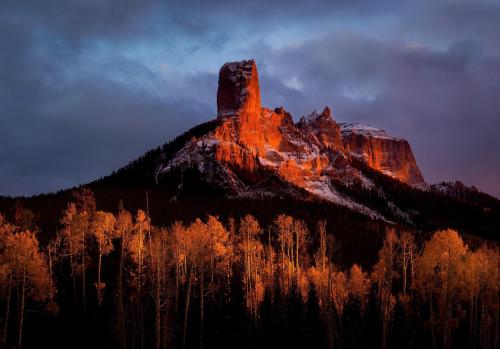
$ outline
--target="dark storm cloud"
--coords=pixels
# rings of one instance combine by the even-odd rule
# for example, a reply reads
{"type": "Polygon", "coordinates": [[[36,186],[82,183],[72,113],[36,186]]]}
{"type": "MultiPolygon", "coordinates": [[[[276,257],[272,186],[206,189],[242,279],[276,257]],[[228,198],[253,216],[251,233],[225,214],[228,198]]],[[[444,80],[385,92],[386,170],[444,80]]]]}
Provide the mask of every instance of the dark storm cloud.
{"type": "Polygon", "coordinates": [[[499,196],[500,142],[496,134],[499,122],[500,58],[499,23],[500,1],[402,1],[330,0],[307,2],[296,0],[237,2],[226,0],[205,1],[197,0],[159,2],[138,0],[116,1],[7,1],[0,2],[0,194],[27,194],[59,189],[88,181],[108,173],[150,148],[160,144],[199,122],[212,118],[215,113],[217,66],[228,60],[254,57],[258,60],[264,104],[271,106],[284,105],[297,117],[328,104],[333,106],[336,119],[343,121],[360,121],[384,128],[396,135],[409,138],[426,177],[432,182],[444,179],[461,179],[499,196]]]}
{"type": "Polygon", "coordinates": [[[500,40],[499,31],[500,5],[499,1],[434,1],[425,3],[425,7],[414,4],[406,9],[412,15],[407,15],[403,26],[398,27],[400,31],[410,33],[414,35],[419,36],[447,41],[456,41],[473,40],[480,41],[498,52],[500,40]]]}
{"type": "MultiPolygon", "coordinates": [[[[150,10],[152,5],[151,1],[133,0],[118,1],[114,0],[85,1],[79,0],[70,0],[66,1],[50,0],[39,1],[35,0],[20,1],[14,0],[4,0],[0,5],[0,10],[2,21],[18,21],[24,26],[36,31],[48,31],[71,42],[87,37],[112,36],[123,36],[132,35],[136,29],[142,25],[143,16],[150,10]]],[[[12,28],[17,31],[20,27],[12,28]]]]}
{"type": "MultiPolygon", "coordinates": [[[[70,17],[58,23],[52,22],[66,9],[54,9],[39,13],[37,9],[31,9],[33,18],[26,13],[18,16],[19,9],[11,16],[2,15],[0,23],[0,56],[2,63],[0,70],[0,115],[3,126],[0,130],[0,192],[8,194],[25,194],[60,189],[97,178],[125,164],[135,157],[201,121],[200,116],[210,114],[213,106],[203,101],[209,100],[201,87],[196,94],[197,98],[190,98],[184,93],[177,93],[177,83],[158,79],[158,75],[139,62],[127,59],[122,55],[107,54],[103,59],[99,58],[97,63],[89,64],[87,54],[92,45],[81,41],[95,39],[113,32],[113,25],[124,24],[127,16],[123,14],[103,19],[107,25],[98,25],[93,21],[85,27],[72,27],[70,17]],[[27,27],[24,18],[35,19],[35,14],[48,17],[41,22],[37,18],[35,27],[27,27]],[[151,85],[144,87],[143,81],[151,85]]],[[[195,76],[183,77],[185,85],[215,86],[215,75],[199,74],[195,76]]]]}

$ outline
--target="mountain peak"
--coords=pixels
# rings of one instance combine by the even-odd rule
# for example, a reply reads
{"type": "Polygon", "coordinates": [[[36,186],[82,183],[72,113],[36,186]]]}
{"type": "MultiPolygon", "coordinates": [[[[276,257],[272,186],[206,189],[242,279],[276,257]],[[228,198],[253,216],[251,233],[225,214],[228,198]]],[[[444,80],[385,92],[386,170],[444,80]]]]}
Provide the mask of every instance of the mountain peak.
{"type": "Polygon", "coordinates": [[[221,118],[238,114],[242,112],[257,113],[261,113],[261,102],[257,68],[255,60],[251,59],[237,62],[230,62],[223,65],[220,69],[217,96],[217,101],[218,117],[221,118]]]}
{"type": "Polygon", "coordinates": [[[327,106],[326,105],[321,115],[326,118],[330,118],[331,116],[331,111],[329,107],[327,106]]]}
{"type": "Polygon", "coordinates": [[[294,124],[292,116],[283,106],[273,109],[261,107],[261,102],[257,68],[254,60],[225,63],[220,70],[217,96],[218,126],[203,136],[189,142],[167,163],[161,165],[157,171],[157,180],[173,170],[197,168],[207,181],[222,188],[231,195],[244,196],[264,192],[273,196],[282,189],[289,193],[290,185],[320,198],[357,209],[371,215],[378,215],[340,192],[334,183],[357,184],[371,189],[376,185],[370,178],[370,174],[358,165],[359,161],[371,168],[408,184],[415,185],[425,184],[407,141],[389,136],[384,131],[357,124],[337,124],[333,118],[331,109],[327,106],[319,113],[315,111],[294,124]]]}

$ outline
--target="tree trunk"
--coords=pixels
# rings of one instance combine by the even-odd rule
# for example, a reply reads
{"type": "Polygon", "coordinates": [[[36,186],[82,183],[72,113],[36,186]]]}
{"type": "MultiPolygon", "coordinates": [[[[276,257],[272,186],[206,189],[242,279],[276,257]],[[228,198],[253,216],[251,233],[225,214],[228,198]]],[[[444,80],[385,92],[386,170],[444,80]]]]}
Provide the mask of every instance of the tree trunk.
{"type": "Polygon", "coordinates": [[[144,317],[143,310],[141,307],[139,310],[139,317],[140,335],[140,348],[143,349],[144,347],[144,317]]]}
{"type": "Polygon", "coordinates": [[[168,345],[168,318],[167,311],[164,312],[163,321],[163,349],[166,349],[168,345]]]}
{"type": "Polygon", "coordinates": [[[273,286],[271,286],[271,293],[270,291],[271,299],[271,303],[273,303],[274,299],[274,281],[275,283],[274,274],[273,256],[272,252],[273,252],[271,244],[271,231],[272,230],[268,229],[268,242],[269,254],[268,258],[270,265],[270,274],[272,278],[272,282],[273,286]]]}
{"type": "Polygon", "coordinates": [[[168,306],[167,306],[163,316],[164,320],[163,321],[163,331],[164,335],[163,336],[163,349],[165,349],[167,348],[169,343],[168,322],[168,306]]]}
{"type": "Polygon", "coordinates": [[[500,327],[499,318],[499,312],[500,310],[499,305],[500,307],[499,300],[499,292],[500,291],[496,290],[496,296],[495,294],[496,302],[495,316],[494,323],[495,328],[494,333],[494,340],[493,347],[494,349],[498,349],[499,347],[499,325],[500,327]]]}
{"type": "Polygon", "coordinates": [[[98,266],[97,285],[97,294],[98,306],[100,307],[102,302],[101,283],[101,275],[102,259],[102,255],[101,248],[99,248],[98,266]]]}
{"type": "Polygon", "coordinates": [[[283,293],[285,289],[285,250],[284,252],[285,248],[283,241],[281,244],[281,261],[282,259],[281,268],[282,288],[284,288],[280,291],[283,293]]]}
{"type": "Polygon", "coordinates": [[[201,266],[200,281],[200,349],[204,348],[203,347],[204,324],[204,272],[203,261],[201,266]]]}
{"type": "Polygon", "coordinates": [[[48,250],[49,268],[49,280],[50,284],[49,295],[50,302],[54,301],[53,300],[53,291],[52,268],[52,262],[51,247],[49,247],[48,250]]]}
{"type": "Polygon", "coordinates": [[[3,338],[3,344],[6,348],[7,338],[8,322],[10,310],[10,304],[12,288],[12,282],[13,274],[12,269],[10,270],[9,283],[7,297],[7,301],[5,313],[5,320],[3,338]]]}
{"type": "Polygon", "coordinates": [[[18,345],[18,349],[21,349],[22,342],[22,338],[23,324],[24,318],[25,298],[25,292],[26,276],[26,272],[27,271],[23,270],[22,285],[21,292],[20,307],[19,326],[18,345]]]}
{"type": "Polygon", "coordinates": [[[156,295],[155,296],[156,300],[155,319],[155,332],[156,336],[155,343],[155,347],[156,349],[160,349],[161,341],[161,308],[159,302],[160,302],[159,295],[159,286],[157,286],[155,291],[156,295]]]}
{"type": "Polygon", "coordinates": [[[177,320],[178,316],[179,292],[179,261],[178,257],[179,255],[179,251],[178,244],[175,245],[177,245],[176,250],[177,248],[176,261],[176,270],[175,274],[176,280],[175,302],[175,310],[174,317],[175,315],[175,320],[177,320]]]}
{"type": "Polygon", "coordinates": [[[334,349],[334,341],[335,343],[334,336],[334,330],[333,317],[331,309],[328,309],[327,312],[327,317],[328,337],[328,348],[330,349],[334,349]]]}
{"type": "Polygon", "coordinates": [[[485,328],[487,324],[486,322],[485,315],[485,301],[484,299],[485,295],[483,294],[482,298],[481,296],[480,316],[480,347],[483,348],[486,346],[485,341],[485,328]]]}
{"type": "Polygon", "coordinates": [[[121,247],[119,267],[118,294],[118,313],[120,333],[120,340],[122,349],[126,349],[125,328],[124,306],[123,303],[123,275],[124,253],[124,246],[125,248],[124,236],[122,235],[121,247]]]}
{"type": "Polygon", "coordinates": [[[472,347],[474,346],[474,341],[473,332],[474,320],[473,322],[474,316],[474,295],[471,295],[471,297],[469,301],[469,337],[468,335],[469,346],[472,347]]]}
{"type": "Polygon", "coordinates": [[[83,312],[86,312],[86,277],[85,256],[85,229],[82,229],[82,257],[81,261],[82,265],[82,306],[83,312]]]}
{"type": "Polygon", "coordinates": [[[144,339],[144,331],[143,318],[142,305],[141,296],[142,280],[143,258],[143,240],[142,231],[140,236],[139,241],[140,241],[138,253],[138,267],[137,290],[137,314],[139,330],[140,344],[140,348],[143,349],[144,339]]]}
{"type": "Polygon", "coordinates": [[[327,317],[328,344],[328,348],[330,349],[334,349],[334,326],[332,306],[330,297],[331,291],[330,269],[330,267],[328,267],[327,272],[328,272],[328,276],[327,289],[328,295],[326,299],[326,303],[325,305],[327,317]]]}
{"type": "Polygon", "coordinates": [[[156,272],[156,276],[155,299],[155,304],[156,322],[155,331],[156,335],[155,348],[160,349],[161,341],[161,310],[160,287],[160,281],[161,283],[160,276],[160,260],[159,254],[161,253],[158,249],[157,253],[156,272]]]}
{"type": "Polygon", "coordinates": [[[436,343],[435,326],[434,319],[433,302],[432,295],[431,293],[429,306],[430,318],[431,333],[432,339],[432,345],[433,349],[436,349],[437,346],[436,343]]]}
{"type": "MultiPolygon", "coordinates": [[[[210,290],[209,290],[213,301],[215,304],[215,296],[214,287],[215,283],[214,278],[214,264],[215,264],[214,260],[215,258],[212,252],[211,252],[210,261],[210,290]]],[[[213,251],[213,247],[211,247],[209,251],[213,251]]]]}
{"type": "MultiPolygon", "coordinates": [[[[403,260],[403,269],[402,267],[403,273],[403,294],[406,295],[407,281],[407,264],[406,260],[403,260]]],[[[404,259],[407,257],[403,256],[404,259]]]]}
{"type": "Polygon", "coordinates": [[[387,334],[388,320],[387,311],[388,303],[386,298],[387,296],[385,291],[382,292],[384,292],[381,304],[382,312],[382,329],[381,344],[381,348],[384,349],[387,347],[387,334]]]}
{"type": "MultiPolygon", "coordinates": [[[[77,290],[76,281],[75,268],[74,257],[72,252],[70,252],[70,264],[73,287],[74,305],[75,314],[77,310],[77,290]]],[[[71,246],[71,238],[70,241],[70,251],[72,251],[71,246]]]]}
{"type": "Polygon", "coordinates": [[[191,268],[188,274],[188,287],[186,295],[185,308],[184,307],[183,331],[182,348],[185,349],[186,347],[187,327],[188,319],[188,315],[190,298],[192,282],[192,268],[191,268]]]}
{"type": "Polygon", "coordinates": [[[297,273],[298,276],[299,262],[299,231],[297,228],[296,237],[296,246],[295,257],[295,261],[297,273]]]}

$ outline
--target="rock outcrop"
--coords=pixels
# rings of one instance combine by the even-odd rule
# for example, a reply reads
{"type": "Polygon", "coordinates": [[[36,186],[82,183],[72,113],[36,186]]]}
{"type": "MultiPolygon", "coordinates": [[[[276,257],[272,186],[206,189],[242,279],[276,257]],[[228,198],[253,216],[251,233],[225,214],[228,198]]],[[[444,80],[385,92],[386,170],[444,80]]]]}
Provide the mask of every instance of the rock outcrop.
{"type": "Polygon", "coordinates": [[[474,186],[469,187],[460,181],[455,181],[453,182],[442,182],[437,184],[431,185],[431,190],[433,191],[442,193],[461,200],[467,200],[471,196],[476,195],[480,191],[474,186]]]}
{"type": "Polygon", "coordinates": [[[401,139],[389,136],[385,131],[359,124],[341,124],[341,129],[343,145],[346,151],[352,156],[363,161],[369,166],[403,182],[413,185],[421,185],[426,183],[418,167],[409,144],[405,139],[401,139]]]}
{"type": "MultiPolygon", "coordinates": [[[[355,124],[337,124],[328,106],[319,114],[315,112],[295,123],[290,114],[282,107],[272,109],[262,108],[257,68],[254,59],[224,64],[220,71],[217,95],[217,108],[220,125],[213,131],[187,145],[168,163],[161,166],[158,171],[159,175],[175,168],[196,165],[201,172],[217,170],[217,175],[226,174],[219,182],[231,186],[231,192],[236,194],[247,193],[258,184],[264,183],[270,172],[283,181],[321,198],[365,211],[369,210],[341,194],[332,183],[339,181],[347,185],[357,183],[365,187],[373,187],[373,182],[352,164],[352,159],[361,160],[374,169],[408,184],[415,185],[425,183],[407,141],[388,136],[384,131],[355,124]]],[[[216,178],[213,173],[205,174],[207,178],[216,178]]]]}
{"type": "Polygon", "coordinates": [[[324,148],[337,149],[342,149],[342,139],[339,125],[332,119],[330,107],[326,106],[321,114],[317,114],[316,111],[306,117],[301,118],[297,126],[303,130],[309,131],[318,145],[324,148]]]}
{"type": "Polygon", "coordinates": [[[217,95],[218,118],[234,115],[241,112],[254,113],[260,113],[261,107],[261,102],[257,68],[254,60],[246,60],[239,62],[232,62],[224,64],[220,70],[217,95]]]}

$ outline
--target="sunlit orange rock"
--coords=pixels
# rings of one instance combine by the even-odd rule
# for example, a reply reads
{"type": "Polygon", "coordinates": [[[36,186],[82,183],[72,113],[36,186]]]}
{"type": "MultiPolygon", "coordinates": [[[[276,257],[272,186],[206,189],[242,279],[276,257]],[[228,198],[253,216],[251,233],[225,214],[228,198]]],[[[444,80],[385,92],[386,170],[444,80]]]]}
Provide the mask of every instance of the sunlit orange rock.
{"type": "Polygon", "coordinates": [[[261,103],[257,68],[254,60],[246,60],[239,62],[232,62],[224,64],[220,70],[219,77],[219,82],[217,94],[218,117],[230,116],[240,112],[260,113],[261,103]]]}
{"type": "Polygon", "coordinates": [[[327,107],[319,114],[315,112],[303,118],[295,125],[291,115],[282,107],[274,109],[262,108],[257,68],[254,60],[225,63],[220,71],[217,99],[218,118],[223,122],[215,131],[215,138],[219,140],[215,150],[215,160],[253,172],[262,165],[276,168],[281,177],[293,183],[302,183],[304,179],[325,175],[336,178],[349,177],[360,177],[350,166],[349,157],[357,158],[373,168],[409,184],[425,183],[407,141],[390,137],[383,131],[368,127],[338,125],[332,117],[331,109],[327,107]]]}
{"type": "Polygon", "coordinates": [[[313,113],[307,117],[302,117],[297,126],[306,132],[310,132],[312,136],[322,147],[334,149],[342,149],[342,139],[339,125],[332,119],[330,107],[326,106],[321,114],[313,113]]]}
{"type": "Polygon", "coordinates": [[[288,181],[297,185],[301,186],[304,182],[304,178],[308,173],[302,168],[300,168],[294,160],[287,160],[280,165],[278,173],[284,178],[288,181]]]}
{"type": "Polygon", "coordinates": [[[359,208],[359,205],[344,197],[335,187],[334,182],[347,185],[360,184],[365,187],[373,188],[373,181],[354,164],[353,159],[360,160],[375,169],[404,182],[417,185],[425,183],[407,141],[388,136],[384,131],[356,124],[339,124],[332,117],[331,109],[327,107],[320,113],[314,112],[295,123],[290,113],[282,107],[271,109],[262,107],[257,68],[254,59],[238,62],[226,63],[220,70],[217,97],[218,125],[214,131],[186,145],[162,171],[167,171],[175,166],[196,167],[210,178],[223,177],[218,179],[219,183],[229,184],[233,192],[252,190],[253,186],[262,184],[270,175],[327,200],[359,208]]]}
{"type": "Polygon", "coordinates": [[[415,185],[426,183],[418,167],[410,146],[406,140],[392,137],[386,134],[384,131],[357,124],[345,124],[342,131],[344,147],[349,154],[363,161],[369,166],[403,182],[415,185]]]}

